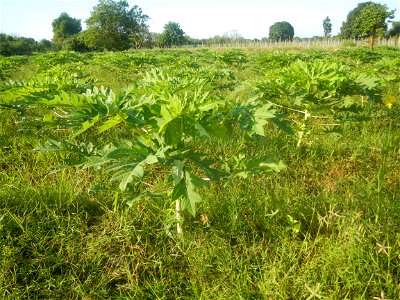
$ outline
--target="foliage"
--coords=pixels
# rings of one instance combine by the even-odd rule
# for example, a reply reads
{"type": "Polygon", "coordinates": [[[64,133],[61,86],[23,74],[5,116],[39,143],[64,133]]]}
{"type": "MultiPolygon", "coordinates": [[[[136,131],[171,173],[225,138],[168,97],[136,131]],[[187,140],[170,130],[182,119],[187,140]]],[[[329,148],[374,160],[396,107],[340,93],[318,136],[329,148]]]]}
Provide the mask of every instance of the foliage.
{"type": "Polygon", "coordinates": [[[3,100],[6,106],[26,109],[30,107],[48,107],[54,109],[53,113],[45,116],[43,120],[45,125],[61,126],[73,129],[71,138],[52,141],[39,149],[43,151],[62,151],[75,156],[74,164],[84,168],[97,168],[108,165],[106,171],[113,173],[111,180],[119,182],[119,187],[123,195],[131,200],[153,194],[143,183],[147,180],[153,181],[158,173],[169,173],[173,183],[172,200],[182,201],[182,209],[195,215],[197,202],[202,199],[194,189],[208,185],[206,179],[217,180],[221,179],[230,180],[237,176],[245,177],[249,175],[280,170],[284,167],[282,163],[267,158],[247,159],[240,157],[235,164],[229,166],[223,161],[210,161],[205,154],[200,152],[191,144],[194,139],[226,138],[235,123],[251,136],[255,135],[264,136],[264,125],[271,121],[282,127],[285,126],[271,105],[253,101],[242,103],[224,100],[212,95],[214,89],[210,84],[208,79],[195,76],[169,75],[157,69],[145,74],[143,80],[137,82],[126,90],[116,93],[106,89],[91,88],[85,76],[72,73],[64,67],[54,69],[60,76],[56,86],[54,82],[55,76],[50,74],[29,85],[15,86],[7,91],[3,100]],[[129,141],[117,144],[100,145],[97,137],[82,144],[73,141],[88,131],[96,131],[100,134],[122,125],[133,134],[129,141]],[[224,167],[219,169],[211,167],[214,162],[224,167]],[[18,95],[13,102],[12,95],[18,95]],[[52,82],[46,79],[52,77],[52,82]]]}
{"type": "Polygon", "coordinates": [[[22,37],[17,37],[11,36],[0,32],[0,55],[4,56],[21,55],[28,55],[32,54],[32,52],[37,50],[37,43],[34,39],[30,38],[22,37]]]}
{"type": "Polygon", "coordinates": [[[4,56],[23,55],[30,55],[34,52],[47,52],[53,49],[53,44],[49,41],[44,39],[38,42],[31,38],[21,37],[17,37],[1,33],[0,32],[0,55],[4,56]]]}
{"type": "Polygon", "coordinates": [[[25,57],[24,56],[8,57],[1,57],[0,55],[0,81],[2,81],[10,78],[12,75],[11,73],[17,69],[29,60],[25,57]]]}
{"type": "MultiPolygon", "coordinates": [[[[373,51],[363,47],[327,51],[311,49],[271,50],[163,50],[96,53],[51,53],[26,57],[2,57],[0,71],[8,79],[0,84],[0,299],[305,299],[309,298],[356,299],[399,299],[400,209],[397,198],[400,187],[400,161],[399,48],[378,47],[373,51]],[[158,122],[168,128],[167,120],[159,120],[164,103],[172,112],[173,99],[182,104],[182,119],[192,118],[203,124],[218,110],[217,120],[226,120],[227,136],[220,138],[207,128],[210,138],[201,135],[196,127],[192,140],[190,127],[181,130],[188,152],[197,154],[167,166],[165,161],[152,164],[151,157],[135,170],[144,169],[143,177],[130,181],[122,194],[117,172],[127,171],[129,161],[140,164],[153,150],[142,146],[139,137],[153,138],[148,129],[159,132],[158,122]],[[359,104],[356,111],[339,111],[340,102],[329,103],[341,122],[341,136],[313,129],[314,135],[297,148],[293,137],[278,130],[269,116],[287,112],[286,120],[302,121],[292,109],[302,110],[307,105],[316,107],[335,99],[347,98],[359,104]],[[173,231],[175,210],[171,208],[171,199],[180,196],[181,200],[189,198],[196,204],[197,215],[184,224],[183,238],[177,239],[173,231]],[[190,188],[207,176],[196,162],[198,154],[204,154],[202,163],[221,176],[234,175],[233,184],[223,185],[224,181],[207,181],[208,189],[190,188]],[[286,171],[269,176],[262,174],[271,162],[278,168],[280,163],[267,158],[272,156],[281,159],[287,163],[286,171]],[[258,99],[240,85],[258,83],[266,96],[258,99]],[[263,126],[265,136],[250,135],[249,129],[257,129],[251,116],[256,117],[263,126]],[[91,163],[91,170],[80,167],[50,170],[56,165],[91,163]],[[64,151],[35,152],[31,149],[40,145],[64,151]],[[212,104],[213,110],[201,111],[195,103],[212,104]],[[123,202],[124,197],[134,197],[135,193],[143,193],[136,201],[123,202]],[[117,122],[120,114],[122,121],[102,133],[98,131],[117,122]],[[139,124],[149,119],[139,116],[150,116],[151,122],[144,127],[139,124]],[[194,102],[196,92],[199,97],[207,95],[202,102],[194,102]],[[202,206],[197,205],[197,194],[203,198],[202,206]],[[100,87],[100,83],[113,86],[113,90],[100,87]],[[352,122],[352,117],[364,118],[363,122],[352,122]],[[373,100],[381,95],[385,104],[373,100]],[[301,97],[300,105],[294,103],[296,96],[301,97]],[[273,90],[272,83],[283,88],[273,90]]],[[[158,135],[166,136],[164,129],[158,135]]]]}
{"type": "Polygon", "coordinates": [[[331,21],[329,17],[327,17],[323,20],[323,24],[324,36],[326,38],[331,36],[332,29],[332,25],[331,21]]]}
{"type": "Polygon", "coordinates": [[[53,49],[53,45],[52,42],[46,39],[43,39],[39,41],[37,46],[38,52],[47,52],[53,49]]]}
{"type": "Polygon", "coordinates": [[[347,16],[346,21],[342,23],[342,26],[340,30],[340,37],[344,39],[357,38],[361,38],[360,33],[358,32],[354,29],[354,25],[359,14],[363,8],[369,5],[375,3],[370,1],[369,1],[367,2],[359,3],[356,8],[355,8],[349,12],[347,16]]]}
{"type": "Polygon", "coordinates": [[[139,31],[134,35],[134,39],[132,40],[131,38],[131,43],[132,43],[131,47],[137,49],[143,48],[150,49],[154,48],[156,46],[156,42],[157,34],[155,33],[150,32],[147,27],[141,27],[139,31]]]}
{"type": "Polygon", "coordinates": [[[72,36],[77,34],[82,31],[81,22],[82,21],[71,17],[67,13],[63,12],[64,13],[61,13],[59,17],[53,20],[52,24],[53,32],[53,43],[58,46],[61,47],[62,43],[68,38],[72,36]]]}
{"type": "Polygon", "coordinates": [[[400,35],[400,21],[394,21],[396,22],[392,22],[391,28],[388,30],[387,35],[389,37],[399,37],[400,35]]]}
{"type": "Polygon", "coordinates": [[[174,22],[168,22],[168,23],[164,25],[164,30],[157,38],[157,43],[162,47],[166,47],[168,48],[172,46],[180,46],[184,44],[185,42],[185,34],[183,30],[181,29],[179,24],[174,22]]]}
{"type": "Polygon", "coordinates": [[[349,50],[344,48],[339,50],[338,53],[337,58],[346,59],[348,60],[348,64],[357,66],[363,64],[367,64],[380,61],[383,57],[384,56],[380,53],[376,51],[371,51],[370,49],[366,48],[357,47],[357,48],[349,50]]]}
{"type": "Polygon", "coordinates": [[[126,50],[136,44],[138,39],[142,39],[143,34],[147,31],[147,24],[148,16],[143,14],[141,8],[135,5],[130,9],[127,1],[125,0],[116,1],[112,0],[100,0],[98,4],[94,7],[90,17],[86,21],[87,25],[87,29],[84,36],[87,46],[96,50],[126,50]]]}
{"type": "Polygon", "coordinates": [[[68,38],[64,40],[62,45],[62,49],[67,51],[86,52],[90,51],[92,49],[87,46],[85,39],[87,32],[82,32],[80,33],[75,35],[68,38]]]}
{"type": "Polygon", "coordinates": [[[223,36],[224,37],[228,39],[231,43],[239,43],[245,40],[243,36],[236,30],[230,30],[232,31],[225,32],[223,36]]]}
{"type": "Polygon", "coordinates": [[[240,50],[231,50],[223,52],[219,55],[218,54],[218,59],[222,61],[224,65],[224,67],[228,66],[230,67],[243,68],[248,61],[248,60],[247,56],[245,52],[240,50]]]}
{"type": "Polygon", "coordinates": [[[383,33],[387,28],[386,19],[393,17],[394,11],[389,11],[387,6],[380,4],[372,2],[364,2],[358,4],[356,8],[350,11],[347,17],[346,22],[343,22],[340,33],[340,37],[348,39],[349,38],[355,38],[359,39],[365,37],[371,37],[375,38],[377,34],[383,33]]]}
{"type": "Polygon", "coordinates": [[[304,136],[311,133],[313,128],[320,126],[333,129],[338,126],[343,122],[347,122],[352,119],[348,113],[358,113],[361,105],[364,104],[359,100],[367,96],[369,101],[376,102],[381,101],[381,97],[382,91],[378,89],[378,84],[379,78],[370,77],[366,74],[359,74],[355,77],[349,76],[349,71],[345,66],[331,61],[315,60],[311,62],[304,62],[299,60],[291,65],[281,70],[268,72],[265,81],[255,82],[255,89],[257,96],[277,105],[295,114],[297,113],[301,115],[301,120],[294,116],[294,121],[298,126],[298,147],[303,141],[304,136]]]}
{"type": "Polygon", "coordinates": [[[189,39],[190,43],[188,44],[203,45],[211,45],[209,46],[216,45],[235,45],[244,41],[247,41],[236,31],[230,31],[232,32],[228,32],[221,36],[219,35],[214,36],[207,39],[198,40],[194,39],[189,39]]]}
{"type": "Polygon", "coordinates": [[[355,31],[358,32],[361,37],[369,37],[371,40],[370,47],[373,48],[375,39],[378,35],[382,36],[387,29],[386,20],[394,17],[394,11],[389,11],[387,5],[375,4],[369,4],[362,9],[357,17],[353,26],[355,31]]]}
{"type": "Polygon", "coordinates": [[[294,30],[293,26],[289,23],[285,21],[281,22],[277,22],[269,27],[269,40],[274,41],[290,41],[293,39],[294,35],[294,30]]]}

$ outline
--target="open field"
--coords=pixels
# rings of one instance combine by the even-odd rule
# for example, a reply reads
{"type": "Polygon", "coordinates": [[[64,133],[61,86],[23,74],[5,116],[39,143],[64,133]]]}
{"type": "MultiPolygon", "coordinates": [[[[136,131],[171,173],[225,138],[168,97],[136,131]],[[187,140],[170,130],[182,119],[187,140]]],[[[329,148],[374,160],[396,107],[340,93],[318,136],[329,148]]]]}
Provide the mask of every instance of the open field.
{"type": "Polygon", "coordinates": [[[25,57],[0,58],[0,299],[400,299],[400,48],[379,47],[373,51],[361,47],[333,49],[281,50],[246,49],[154,50],[113,53],[51,53],[25,57]],[[176,205],[180,200],[184,209],[176,216],[176,205]],[[177,233],[177,222],[183,233],[177,233]]]}

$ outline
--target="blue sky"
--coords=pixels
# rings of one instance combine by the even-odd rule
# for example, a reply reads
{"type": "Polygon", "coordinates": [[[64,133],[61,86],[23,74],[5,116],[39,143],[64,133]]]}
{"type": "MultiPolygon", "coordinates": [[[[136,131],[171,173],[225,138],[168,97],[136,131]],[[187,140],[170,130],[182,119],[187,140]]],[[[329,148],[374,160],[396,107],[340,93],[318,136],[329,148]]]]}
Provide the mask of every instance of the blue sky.
{"type": "MultiPolygon", "coordinates": [[[[294,27],[296,36],[307,37],[323,34],[322,22],[328,15],[333,23],[332,33],[337,34],[349,11],[356,7],[358,3],[368,1],[340,0],[211,0],[128,0],[131,6],[138,5],[150,18],[149,23],[151,32],[162,32],[164,26],[168,21],[178,22],[185,33],[194,38],[206,38],[236,30],[246,38],[260,38],[268,36],[269,26],[278,21],[288,21],[294,27]]],[[[0,0],[0,32],[35,38],[36,40],[52,38],[52,31],[51,22],[63,12],[67,12],[70,16],[82,20],[82,24],[85,29],[85,22],[93,8],[99,2],[96,0],[0,0]]],[[[400,0],[375,1],[386,5],[391,9],[396,9],[396,15],[395,20],[400,20],[400,0]]]]}

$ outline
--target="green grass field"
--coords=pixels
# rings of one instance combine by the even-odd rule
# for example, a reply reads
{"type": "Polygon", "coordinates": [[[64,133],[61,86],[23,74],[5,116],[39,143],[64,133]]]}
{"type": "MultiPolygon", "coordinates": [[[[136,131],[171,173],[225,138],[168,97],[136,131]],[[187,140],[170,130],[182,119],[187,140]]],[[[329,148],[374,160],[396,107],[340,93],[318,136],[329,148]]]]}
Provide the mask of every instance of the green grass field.
{"type": "MultiPolygon", "coordinates": [[[[400,299],[400,48],[378,48],[373,52],[363,48],[344,48],[328,50],[317,49],[299,50],[161,50],[98,54],[55,53],[19,58],[0,58],[0,201],[0,299],[400,299]],[[145,177],[140,183],[160,197],[143,196],[138,201],[127,201],[109,173],[102,170],[73,167],[54,172],[54,168],[75,158],[61,151],[40,152],[35,150],[49,139],[64,139],[72,134],[68,126],[47,126],[44,116],[50,111],[59,114],[63,111],[30,104],[43,87],[51,91],[80,94],[95,86],[104,86],[117,92],[140,80],[155,67],[178,79],[201,75],[210,82],[210,97],[240,102],[256,96],[265,101],[271,101],[295,131],[290,134],[269,123],[264,125],[266,135],[250,137],[234,126],[230,138],[194,139],[187,144],[213,159],[235,157],[240,153],[247,157],[270,156],[282,161],[287,167],[281,172],[233,178],[230,183],[212,181],[208,188],[197,190],[203,199],[194,217],[184,212],[183,235],[176,234],[175,205],[171,198],[171,181],[161,172],[151,169],[157,176],[145,177]],[[311,96],[331,101],[335,97],[352,105],[323,107],[318,113],[331,118],[318,120],[319,124],[308,124],[295,110],[319,108],[320,103],[294,106],[299,97],[308,102],[311,96]],[[308,69],[312,84],[306,95],[297,93],[304,85],[300,78],[308,69]],[[331,82],[340,82],[340,86],[332,87],[331,82]]],[[[79,138],[104,144],[133,138],[132,132],[122,126],[116,126],[100,136],[90,129],[79,138]]]]}

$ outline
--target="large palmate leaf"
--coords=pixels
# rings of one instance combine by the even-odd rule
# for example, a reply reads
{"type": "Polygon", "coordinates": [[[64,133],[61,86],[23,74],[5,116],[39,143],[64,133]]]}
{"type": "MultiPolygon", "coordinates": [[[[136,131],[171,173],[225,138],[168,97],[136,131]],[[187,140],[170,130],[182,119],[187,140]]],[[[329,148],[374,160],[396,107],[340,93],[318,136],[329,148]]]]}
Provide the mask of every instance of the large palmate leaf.
{"type": "Polygon", "coordinates": [[[246,178],[250,176],[262,174],[262,173],[266,174],[274,172],[279,172],[287,168],[286,167],[285,164],[281,161],[275,158],[271,157],[251,158],[247,158],[243,155],[239,155],[233,157],[231,161],[226,163],[225,168],[228,169],[231,174],[231,178],[235,177],[239,177],[246,178]]]}
{"type": "MultiPolygon", "coordinates": [[[[234,108],[231,114],[233,118],[239,125],[242,129],[246,131],[251,135],[256,135],[265,136],[265,132],[264,127],[268,122],[273,122],[274,124],[278,124],[283,128],[288,127],[285,121],[279,120],[284,116],[276,113],[276,109],[274,108],[272,103],[263,104],[256,101],[253,101],[234,108]]],[[[290,131],[288,128],[287,130],[289,133],[290,131]]]]}
{"type": "Polygon", "coordinates": [[[174,161],[174,169],[172,175],[174,182],[174,188],[172,194],[172,199],[177,200],[182,199],[182,209],[187,211],[195,217],[196,211],[196,205],[202,201],[201,196],[194,190],[197,188],[202,188],[207,186],[207,182],[191,173],[187,171],[184,165],[181,161],[174,161]]]}
{"type": "Polygon", "coordinates": [[[133,177],[142,178],[145,171],[145,167],[148,165],[154,164],[158,162],[157,156],[151,154],[142,160],[127,160],[115,165],[110,166],[106,170],[110,172],[114,172],[113,176],[112,176],[111,180],[120,181],[119,188],[123,193],[126,189],[128,184],[133,181],[133,177]]]}

